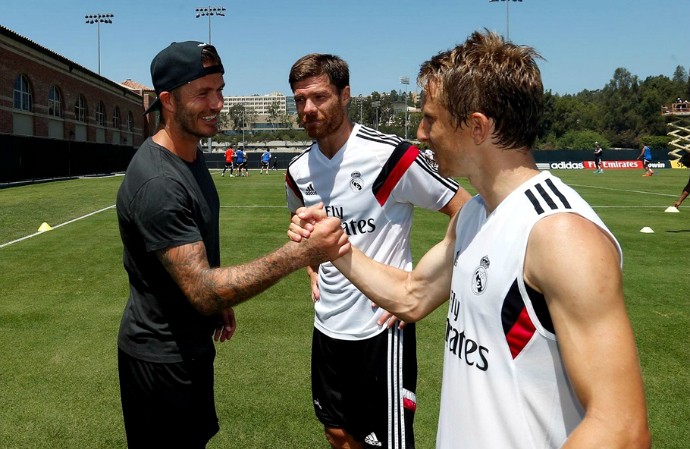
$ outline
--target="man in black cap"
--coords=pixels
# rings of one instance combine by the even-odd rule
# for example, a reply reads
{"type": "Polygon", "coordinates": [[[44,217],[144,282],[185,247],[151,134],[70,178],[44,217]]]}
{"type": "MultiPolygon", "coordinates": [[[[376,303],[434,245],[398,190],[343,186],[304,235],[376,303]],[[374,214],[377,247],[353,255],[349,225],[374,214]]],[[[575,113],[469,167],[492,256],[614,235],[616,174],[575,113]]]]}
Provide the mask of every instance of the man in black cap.
{"type": "Polygon", "coordinates": [[[334,239],[327,231],[336,230],[335,240],[347,240],[335,218],[323,228],[324,232],[302,243],[289,242],[273,252],[254,261],[234,267],[220,267],[219,226],[219,197],[198,143],[200,139],[217,134],[218,118],[223,104],[224,70],[219,55],[213,46],[197,42],[172,43],[156,56],[151,65],[152,80],[158,97],[147,111],[160,110],[160,125],[154,135],[143,143],[131,161],[117,196],[117,212],[123,247],[123,262],[129,278],[130,295],[122,317],[118,339],[118,364],[123,414],[129,448],[183,447],[202,449],[219,429],[213,394],[214,339],[221,342],[233,336],[236,325],[232,307],[272,286],[282,277],[302,267],[318,264],[334,257],[317,248],[334,239]]]}

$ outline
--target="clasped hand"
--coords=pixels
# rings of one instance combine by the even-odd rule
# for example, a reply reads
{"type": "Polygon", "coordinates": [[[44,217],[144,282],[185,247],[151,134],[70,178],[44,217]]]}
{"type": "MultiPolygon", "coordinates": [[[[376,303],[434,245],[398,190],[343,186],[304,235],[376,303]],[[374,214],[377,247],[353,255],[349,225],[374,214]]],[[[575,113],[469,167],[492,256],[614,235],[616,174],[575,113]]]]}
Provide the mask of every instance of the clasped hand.
{"type": "Polygon", "coordinates": [[[334,260],[343,255],[348,253],[351,249],[351,245],[347,236],[341,226],[340,220],[334,217],[328,217],[323,207],[323,203],[319,203],[318,205],[299,208],[293,217],[288,232],[288,236],[291,241],[310,245],[314,249],[319,250],[325,254],[325,258],[330,261],[334,260]]]}
{"type": "MultiPolygon", "coordinates": [[[[323,220],[328,218],[323,206],[323,202],[313,206],[299,208],[293,217],[288,232],[288,237],[294,242],[300,242],[304,239],[309,239],[316,226],[323,220]]],[[[399,319],[384,309],[384,313],[379,317],[378,324],[390,328],[396,325],[400,328],[405,327],[405,322],[399,319]]],[[[339,256],[346,254],[351,250],[349,239],[339,250],[339,256]]],[[[372,307],[377,307],[373,302],[372,307]]],[[[318,299],[314,298],[315,302],[318,299]]]]}

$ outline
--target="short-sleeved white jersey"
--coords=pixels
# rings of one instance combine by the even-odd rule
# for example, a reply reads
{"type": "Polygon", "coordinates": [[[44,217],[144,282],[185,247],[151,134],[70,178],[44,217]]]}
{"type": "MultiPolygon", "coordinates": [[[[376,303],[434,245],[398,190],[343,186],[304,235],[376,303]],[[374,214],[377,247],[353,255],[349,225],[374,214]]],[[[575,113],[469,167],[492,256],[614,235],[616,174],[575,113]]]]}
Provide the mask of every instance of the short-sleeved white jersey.
{"type": "Polygon", "coordinates": [[[511,193],[488,217],[481,197],[476,196],[464,206],[459,215],[451,291],[445,336],[444,366],[437,448],[485,449],[490,448],[533,449],[559,448],[583,418],[583,410],[573,391],[563,365],[552,323],[543,296],[525,285],[523,277],[525,252],[530,231],[536,222],[542,218],[557,213],[576,213],[593,222],[609,235],[621,251],[614,237],[592,209],[575,191],[547,172],[542,172],[511,193]]]}
{"type": "MultiPolygon", "coordinates": [[[[288,208],[294,213],[302,205],[308,206],[323,202],[328,215],[340,218],[351,243],[374,260],[411,271],[412,263],[409,241],[414,206],[437,210],[445,206],[459,188],[455,181],[441,177],[429,165],[418,149],[396,136],[384,134],[372,129],[356,124],[348,140],[332,159],[328,159],[315,143],[291,161],[286,174],[286,188],[288,208]]],[[[332,338],[347,340],[359,340],[372,337],[385,329],[375,323],[382,311],[377,308],[330,263],[320,265],[319,274],[320,300],[315,303],[315,327],[332,338]]]]}

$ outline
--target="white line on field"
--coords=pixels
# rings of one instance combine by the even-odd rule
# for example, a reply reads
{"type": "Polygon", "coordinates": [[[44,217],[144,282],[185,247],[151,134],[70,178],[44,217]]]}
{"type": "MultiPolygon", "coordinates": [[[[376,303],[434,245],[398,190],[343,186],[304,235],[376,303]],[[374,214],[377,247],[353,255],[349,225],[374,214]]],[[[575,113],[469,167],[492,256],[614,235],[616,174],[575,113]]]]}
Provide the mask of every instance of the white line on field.
{"type": "Polygon", "coordinates": [[[582,187],[595,189],[615,191],[623,192],[636,193],[661,196],[676,197],[679,195],[673,194],[657,193],[653,192],[634,190],[624,189],[620,189],[604,187],[587,185],[576,184],[568,183],[571,187],[582,187]]]}
{"type": "MultiPolygon", "coordinates": [[[[115,208],[115,204],[107,207],[76,218],[60,224],[51,227],[55,229],[77,221],[91,216],[96,214],[110,209],[115,208]]],[[[8,246],[36,236],[41,234],[44,232],[37,232],[30,235],[2,244],[0,244],[0,248],[8,246]]]]}
{"type": "MultiPolygon", "coordinates": [[[[111,209],[115,208],[115,204],[107,207],[76,218],[60,224],[51,227],[55,229],[72,223],[82,219],[87,218],[98,213],[111,209]]],[[[11,245],[34,237],[43,233],[44,232],[38,232],[31,234],[12,241],[0,244],[0,249],[11,245]]],[[[278,206],[254,205],[249,205],[247,206],[221,206],[221,208],[282,208],[287,211],[286,205],[278,206]]]]}
{"type": "Polygon", "coordinates": [[[259,205],[252,205],[240,206],[234,205],[226,206],[222,205],[219,207],[224,208],[282,208],[286,210],[287,211],[288,210],[286,205],[279,206],[259,205]]]}

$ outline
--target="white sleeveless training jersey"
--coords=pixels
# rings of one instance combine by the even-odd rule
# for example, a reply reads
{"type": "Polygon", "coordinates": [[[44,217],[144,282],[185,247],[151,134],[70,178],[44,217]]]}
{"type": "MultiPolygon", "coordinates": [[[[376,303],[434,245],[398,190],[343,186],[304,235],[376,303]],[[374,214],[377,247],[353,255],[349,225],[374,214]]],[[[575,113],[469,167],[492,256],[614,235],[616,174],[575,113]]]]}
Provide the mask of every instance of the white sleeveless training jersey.
{"type": "Polygon", "coordinates": [[[504,448],[519,449],[559,448],[583,417],[583,410],[576,397],[563,366],[552,324],[543,296],[525,285],[523,277],[524,261],[528,237],[534,224],[543,217],[558,213],[576,213],[593,222],[608,234],[621,253],[620,247],[613,236],[589,205],[575,191],[547,172],[542,172],[511,193],[488,218],[482,198],[477,195],[463,207],[459,215],[451,291],[445,336],[444,369],[437,443],[437,449],[461,448],[466,449],[504,448]]]}
{"type": "MultiPolygon", "coordinates": [[[[352,244],[370,257],[380,262],[410,271],[412,267],[409,239],[414,205],[435,211],[445,206],[457,191],[458,185],[452,180],[440,177],[429,165],[418,149],[396,136],[384,134],[372,129],[356,124],[346,144],[330,159],[324,156],[316,142],[290,162],[286,176],[287,207],[294,213],[302,205],[308,206],[323,202],[328,215],[338,217],[352,244]]],[[[358,340],[370,338],[386,329],[375,323],[382,311],[377,308],[330,263],[320,265],[319,274],[320,300],[315,303],[315,327],[329,337],[344,340],[358,340]]]]}

